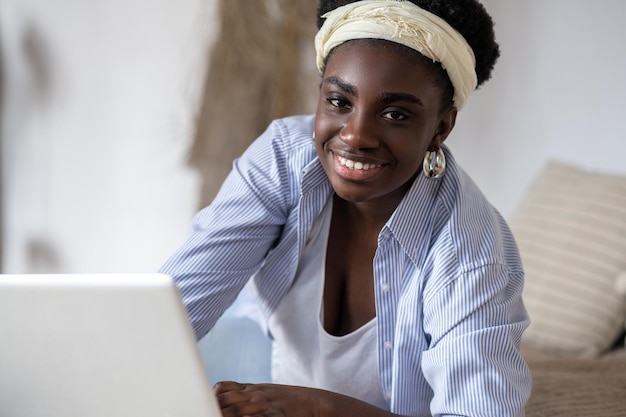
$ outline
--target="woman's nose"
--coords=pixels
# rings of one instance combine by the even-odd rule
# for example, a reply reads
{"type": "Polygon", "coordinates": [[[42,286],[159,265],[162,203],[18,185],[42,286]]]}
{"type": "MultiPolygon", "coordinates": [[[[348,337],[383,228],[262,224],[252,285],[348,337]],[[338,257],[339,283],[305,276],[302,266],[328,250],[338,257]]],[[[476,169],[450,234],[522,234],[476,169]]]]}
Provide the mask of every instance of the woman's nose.
{"type": "Polygon", "coordinates": [[[376,147],[378,144],[375,125],[371,119],[371,118],[364,114],[354,112],[347,120],[340,132],[339,136],[342,141],[355,149],[372,148],[376,147]]]}

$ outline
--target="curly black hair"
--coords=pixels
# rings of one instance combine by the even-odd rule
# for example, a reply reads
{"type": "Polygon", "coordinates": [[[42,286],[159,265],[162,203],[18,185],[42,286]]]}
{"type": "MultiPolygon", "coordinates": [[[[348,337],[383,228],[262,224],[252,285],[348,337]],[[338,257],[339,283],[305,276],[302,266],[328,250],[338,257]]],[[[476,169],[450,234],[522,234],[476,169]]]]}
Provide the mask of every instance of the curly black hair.
{"type": "MultiPolygon", "coordinates": [[[[483,5],[476,0],[408,0],[420,7],[438,16],[447,22],[463,36],[473,50],[476,60],[476,70],[478,86],[490,79],[492,71],[500,54],[500,49],[495,40],[494,25],[492,18],[487,12],[483,5]]],[[[318,30],[325,20],[320,16],[341,6],[352,3],[359,0],[320,0],[317,15],[317,22],[318,30]]]]}

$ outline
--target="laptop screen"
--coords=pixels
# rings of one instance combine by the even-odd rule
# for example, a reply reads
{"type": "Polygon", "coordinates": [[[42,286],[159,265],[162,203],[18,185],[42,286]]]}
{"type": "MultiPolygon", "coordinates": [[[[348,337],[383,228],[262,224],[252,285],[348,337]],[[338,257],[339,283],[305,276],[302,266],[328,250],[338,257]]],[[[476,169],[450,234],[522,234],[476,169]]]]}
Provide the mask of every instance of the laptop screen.
{"type": "Polygon", "coordinates": [[[86,416],[94,417],[221,416],[176,287],[170,277],[158,274],[45,274],[41,275],[0,275],[0,415],[15,417],[53,417],[86,416]]]}

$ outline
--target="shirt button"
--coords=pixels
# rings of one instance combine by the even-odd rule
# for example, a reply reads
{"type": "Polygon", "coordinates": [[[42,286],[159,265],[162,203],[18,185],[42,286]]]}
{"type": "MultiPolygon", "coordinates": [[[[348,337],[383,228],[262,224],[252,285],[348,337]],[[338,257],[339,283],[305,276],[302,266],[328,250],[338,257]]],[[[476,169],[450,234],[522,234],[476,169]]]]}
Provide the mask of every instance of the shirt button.
{"type": "Polygon", "coordinates": [[[393,345],[391,341],[385,341],[384,344],[384,348],[387,350],[391,350],[393,347],[393,345]]]}
{"type": "Polygon", "coordinates": [[[381,285],[381,288],[384,293],[385,292],[389,292],[390,288],[390,285],[386,282],[381,285]]]}

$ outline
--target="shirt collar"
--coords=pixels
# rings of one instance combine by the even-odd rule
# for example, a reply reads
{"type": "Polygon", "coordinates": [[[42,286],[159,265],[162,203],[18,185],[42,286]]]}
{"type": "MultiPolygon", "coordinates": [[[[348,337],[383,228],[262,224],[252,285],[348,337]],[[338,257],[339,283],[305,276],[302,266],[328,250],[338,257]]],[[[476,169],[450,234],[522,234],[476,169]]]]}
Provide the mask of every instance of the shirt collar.
{"type": "Polygon", "coordinates": [[[416,265],[423,263],[429,247],[434,225],[439,214],[437,210],[441,207],[437,202],[441,185],[445,178],[437,179],[428,179],[420,172],[411,187],[398,206],[385,226],[416,265]]]}
{"type": "Polygon", "coordinates": [[[332,187],[318,157],[316,157],[303,168],[302,185],[301,193],[303,195],[307,194],[318,187],[323,185],[331,191],[332,191],[332,187]]]}
{"type": "MultiPolygon", "coordinates": [[[[420,173],[398,206],[381,232],[383,238],[387,229],[415,264],[419,265],[423,262],[430,244],[433,226],[437,215],[437,197],[444,177],[440,179],[428,179],[420,173]]],[[[313,192],[320,192],[330,198],[333,192],[332,186],[317,156],[303,169],[302,194],[304,196],[313,192]]],[[[324,207],[321,200],[315,212],[320,211],[324,207]]],[[[449,153],[445,152],[448,158],[449,153]]]]}

